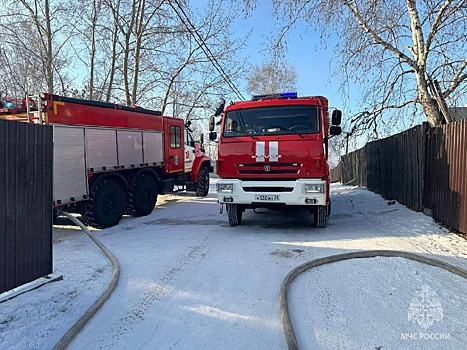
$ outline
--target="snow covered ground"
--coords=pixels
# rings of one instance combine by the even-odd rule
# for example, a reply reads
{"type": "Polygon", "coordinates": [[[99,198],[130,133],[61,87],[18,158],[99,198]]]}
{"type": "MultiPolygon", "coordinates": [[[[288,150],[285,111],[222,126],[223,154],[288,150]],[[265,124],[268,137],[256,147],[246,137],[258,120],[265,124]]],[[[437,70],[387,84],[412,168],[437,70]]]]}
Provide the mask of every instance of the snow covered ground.
{"type": "MultiPolygon", "coordinates": [[[[282,214],[265,210],[256,213],[246,211],[242,226],[229,227],[225,211],[221,216],[212,186],[209,197],[198,198],[186,193],[159,197],[157,210],[144,218],[125,218],[118,226],[97,232],[98,236],[120,261],[122,272],[118,286],[109,300],[72,343],[69,349],[285,349],[286,345],[279,318],[278,295],[281,282],[291,269],[309,260],[345,252],[372,249],[402,250],[423,254],[466,268],[467,241],[440,227],[432,219],[398,204],[392,204],[367,190],[333,184],[332,192],[333,212],[327,229],[311,229],[311,216],[305,212],[282,214]]],[[[334,263],[305,272],[292,283],[289,297],[291,314],[301,349],[464,349],[467,336],[467,281],[442,270],[399,258],[372,258],[334,263]],[[408,317],[417,301],[431,307],[408,317]],[[422,315],[429,316],[430,325],[420,322],[422,315]]],[[[54,226],[54,273],[63,275],[63,281],[54,282],[0,304],[0,349],[50,349],[101,293],[110,279],[111,265],[82,231],[64,221],[62,226],[54,226]]]]}

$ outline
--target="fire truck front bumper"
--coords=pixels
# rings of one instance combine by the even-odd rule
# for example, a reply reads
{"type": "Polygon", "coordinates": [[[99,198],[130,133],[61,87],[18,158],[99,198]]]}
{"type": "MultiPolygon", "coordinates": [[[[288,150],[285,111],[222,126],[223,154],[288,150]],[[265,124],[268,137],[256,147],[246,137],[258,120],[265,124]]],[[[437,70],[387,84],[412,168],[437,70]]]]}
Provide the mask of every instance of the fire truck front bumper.
{"type": "Polygon", "coordinates": [[[236,204],[260,206],[263,204],[266,206],[277,204],[286,205],[298,205],[302,206],[311,205],[326,205],[326,193],[327,195],[326,181],[319,179],[300,179],[293,181],[244,181],[236,179],[222,179],[217,182],[218,203],[232,203],[236,204]]]}

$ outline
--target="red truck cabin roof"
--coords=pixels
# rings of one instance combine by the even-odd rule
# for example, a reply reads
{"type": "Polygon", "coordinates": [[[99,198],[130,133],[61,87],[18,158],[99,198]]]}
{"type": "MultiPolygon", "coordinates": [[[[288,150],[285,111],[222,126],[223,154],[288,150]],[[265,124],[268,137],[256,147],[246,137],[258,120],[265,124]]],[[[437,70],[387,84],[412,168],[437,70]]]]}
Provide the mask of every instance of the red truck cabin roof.
{"type": "Polygon", "coordinates": [[[251,101],[242,101],[234,102],[229,106],[226,107],[225,112],[233,109],[246,108],[256,108],[264,106],[287,105],[287,104],[294,105],[315,105],[327,109],[328,105],[328,99],[322,96],[313,96],[292,98],[266,97],[267,96],[275,96],[279,94],[275,94],[273,95],[264,95],[264,98],[258,98],[256,95],[251,101]]]}

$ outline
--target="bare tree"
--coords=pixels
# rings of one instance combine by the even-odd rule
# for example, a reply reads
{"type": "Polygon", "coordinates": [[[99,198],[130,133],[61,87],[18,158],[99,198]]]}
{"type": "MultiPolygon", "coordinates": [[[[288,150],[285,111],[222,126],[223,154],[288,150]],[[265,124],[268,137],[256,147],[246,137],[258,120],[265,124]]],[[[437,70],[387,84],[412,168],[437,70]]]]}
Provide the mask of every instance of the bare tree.
{"type": "Polygon", "coordinates": [[[150,40],[152,35],[157,35],[160,22],[163,17],[161,7],[164,3],[164,0],[156,2],[141,0],[107,0],[107,4],[111,9],[115,24],[118,29],[118,37],[122,52],[121,61],[121,72],[125,102],[128,105],[134,105],[138,103],[138,92],[141,69],[141,62],[146,50],[145,45],[150,40]]]}
{"type": "Polygon", "coordinates": [[[19,1],[27,11],[30,19],[34,24],[35,28],[37,29],[38,37],[41,43],[40,48],[42,52],[42,57],[44,61],[43,68],[45,75],[45,79],[47,84],[48,92],[53,93],[54,89],[53,68],[53,37],[51,21],[51,12],[49,0],[44,0],[43,2],[35,1],[32,4],[25,0],[19,0],[19,1]]]}
{"type": "MultiPolygon", "coordinates": [[[[46,83],[42,73],[42,66],[40,61],[31,59],[30,53],[23,48],[22,45],[15,44],[11,37],[3,38],[0,34],[0,73],[3,78],[0,81],[0,95],[17,98],[21,98],[25,92],[39,92],[46,89],[46,83]]],[[[28,33],[29,27],[19,22],[15,27],[24,33],[28,33]]],[[[28,50],[34,51],[36,42],[30,42],[28,50]]]]}
{"type": "Polygon", "coordinates": [[[4,54],[2,58],[3,62],[1,69],[9,71],[11,76],[18,77],[12,82],[16,86],[11,86],[10,90],[16,90],[23,88],[30,93],[32,89],[40,88],[51,93],[62,90],[69,82],[66,70],[70,63],[65,51],[65,47],[69,37],[63,34],[63,25],[66,21],[66,13],[58,1],[50,0],[21,0],[17,1],[4,1],[0,10],[0,38],[4,54]]]}
{"type": "Polygon", "coordinates": [[[193,120],[200,118],[200,112],[209,108],[221,95],[228,96],[234,93],[214,65],[220,63],[224,72],[232,82],[244,76],[245,68],[245,62],[236,61],[236,53],[244,44],[244,40],[234,40],[230,38],[229,27],[238,12],[235,7],[228,7],[226,1],[209,1],[205,13],[195,13],[184,7],[184,13],[189,17],[185,19],[181,12],[179,19],[180,31],[167,48],[170,52],[163,68],[159,68],[159,73],[166,77],[160,84],[165,87],[165,91],[161,108],[164,113],[169,106],[174,106],[171,114],[193,120]],[[189,25],[194,24],[195,30],[189,25]],[[223,16],[218,15],[223,12],[223,16]]]}
{"type": "MultiPolygon", "coordinates": [[[[93,100],[103,100],[109,103],[113,96],[114,84],[116,79],[118,62],[121,51],[119,48],[119,29],[117,21],[112,14],[112,8],[107,0],[79,0],[75,5],[75,12],[82,14],[76,17],[73,22],[69,25],[70,34],[73,38],[70,44],[72,48],[77,62],[85,67],[88,73],[83,82],[83,90],[80,97],[87,98],[93,100]]],[[[114,10],[119,11],[119,1],[113,5],[114,10]]]]}
{"type": "MultiPolygon", "coordinates": [[[[387,1],[379,0],[370,1],[358,0],[273,0],[276,12],[286,19],[287,24],[280,33],[278,40],[278,48],[286,39],[286,32],[298,21],[303,19],[322,30],[323,36],[335,31],[339,38],[339,43],[335,51],[340,60],[338,70],[342,75],[344,88],[354,83],[364,87],[366,92],[362,101],[367,108],[352,121],[362,127],[376,128],[385,110],[404,110],[407,114],[406,107],[412,107],[414,111],[420,106],[430,124],[435,125],[450,121],[446,106],[455,104],[460,99],[465,101],[467,70],[467,38],[466,34],[467,18],[467,2],[463,0],[398,0],[387,1]]],[[[243,0],[249,9],[255,6],[256,0],[243,0]]]]}
{"type": "Polygon", "coordinates": [[[232,92],[224,77],[214,67],[213,62],[220,64],[231,81],[237,81],[244,76],[244,63],[236,60],[236,53],[243,45],[243,41],[231,39],[230,26],[238,12],[238,5],[229,6],[229,0],[210,0],[205,9],[195,10],[191,9],[187,0],[176,0],[195,27],[191,28],[184,23],[166,0],[153,1],[141,0],[78,0],[67,5],[67,12],[58,0],[20,0],[20,6],[12,0],[6,0],[9,6],[0,8],[0,73],[11,78],[0,83],[1,93],[13,92],[19,96],[25,91],[54,92],[76,97],[132,105],[137,104],[147,108],[160,109],[186,119],[195,120],[208,117],[210,112],[206,113],[222,94],[228,98],[232,92]],[[194,39],[193,32],[200,39],[203,44],[194,39]],[[209,47],[209,56],[204,51],[205,47],[209,47]]]}
{"type": "MultiPolygon", "coordinates": [[[[77,27],[77,30],[84,40],[81,40],[80,43],[84,44],[89,54],[88,62],[83,60],[89,71],[87,90],[87,97],[90,99],[101,99],[102,95],[96,92],[95,84],[96,82],[96,77],[98,53],[100,21],[102,18],[102,14],[103,0],[90,0],[86,1],[82,1],[78,3],[78,10],[81,15],[77,19],[82,23],[82,27],[77,27]]],[[[77,58],[81,58],[82,55],[77,54],[77,58]]]]}
{"type": "Polygon", "coordinates": [[[289,65],[271,62],[260,66],[254,66],[252,69],[252,75],[247,77],[247,91],[253,94],[268,94],[296,90],[296,86],[297,74],[295,69],[289,65]]]}

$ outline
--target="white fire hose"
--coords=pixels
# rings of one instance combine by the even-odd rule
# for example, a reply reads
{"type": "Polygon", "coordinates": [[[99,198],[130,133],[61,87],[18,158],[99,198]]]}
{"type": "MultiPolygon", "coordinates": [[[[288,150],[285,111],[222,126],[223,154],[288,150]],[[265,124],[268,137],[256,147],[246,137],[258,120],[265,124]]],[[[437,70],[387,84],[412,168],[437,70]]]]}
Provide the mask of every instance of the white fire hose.
{"type": "Polygon", "coordinates": [[[66,212],[58,211],[59,215],[63,215],[80,227],[87,235],[99,248],[110,261],[112,265],[113,271],[111,279],[107,287],[101,295],[62,337],[54,347],[53,350],[60,350],[65,349],[76,336],[84,327],[88,321],[92,318],[108,299],[116,287],[120,274],[120,268],[119,263],[115,256],[99,241],[95,235],[91,233],[83,223],[73,216],[66,212]]]}

